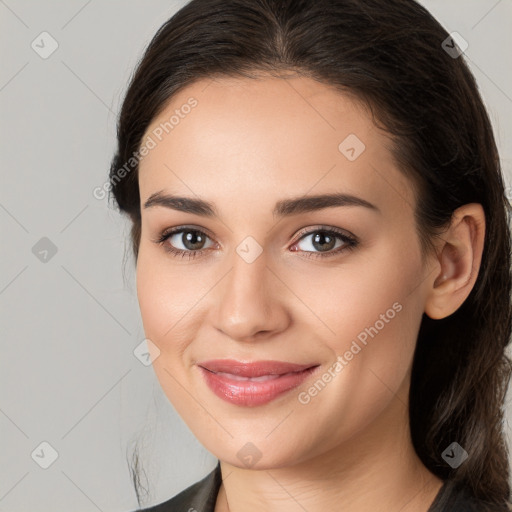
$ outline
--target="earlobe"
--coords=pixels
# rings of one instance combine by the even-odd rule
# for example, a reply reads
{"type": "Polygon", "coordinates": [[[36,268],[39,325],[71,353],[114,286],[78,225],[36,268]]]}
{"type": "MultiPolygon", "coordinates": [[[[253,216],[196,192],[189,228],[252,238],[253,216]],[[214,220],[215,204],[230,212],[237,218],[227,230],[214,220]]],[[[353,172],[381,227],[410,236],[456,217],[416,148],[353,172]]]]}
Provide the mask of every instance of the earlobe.
{"type": "Polygon", "coordinates": [[[437,255],[437,265],[439,269],[427,283],[428,288],[425,306],[425,312],[431,319],[442,319],[454,313],[464,302],[472,290],[476,280],[480,266],[483,250],[485,234],[485,216],[482,206],[476,203],[463,205],[455,211],[449,227],[440,238],[442,242],[437,255]]]}

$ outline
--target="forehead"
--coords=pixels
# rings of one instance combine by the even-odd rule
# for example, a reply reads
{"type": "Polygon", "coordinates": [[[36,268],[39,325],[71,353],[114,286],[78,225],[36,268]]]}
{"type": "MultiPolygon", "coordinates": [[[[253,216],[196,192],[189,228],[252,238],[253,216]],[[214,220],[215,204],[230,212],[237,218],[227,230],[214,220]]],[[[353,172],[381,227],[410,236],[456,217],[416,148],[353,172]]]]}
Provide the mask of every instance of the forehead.
{"type": "Polygon", "coordinates": [[[378,193],[386,189],[403,198],[409,194],[410,184],[397,169],[389,148],[391,139],[376,127],[362,104],[331,86],[303,77],[261,77],[257,79],[223,77],[198,80],[172,97],[162,112],[150,124],[142,141],[152,139],[154,146],[142,160],[139,169],[139,183],[142,201],[157,190],[163,190],[225,200],[241,194],[249,201],[252,197],[294,195],[340,189],[346,192],[364,192],[375,200],[378,193]]]}

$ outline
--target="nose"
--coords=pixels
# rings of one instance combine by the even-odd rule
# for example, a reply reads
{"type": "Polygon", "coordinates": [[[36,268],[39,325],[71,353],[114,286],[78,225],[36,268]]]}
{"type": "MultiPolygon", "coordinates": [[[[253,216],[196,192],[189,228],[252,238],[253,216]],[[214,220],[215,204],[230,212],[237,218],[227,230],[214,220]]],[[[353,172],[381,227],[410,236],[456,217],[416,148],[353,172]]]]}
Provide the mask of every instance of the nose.
{"type": "Polygon", "coordinates": [[[290,322],[290,314],[286,307],[286,288],[276,276],[274,271],[269,268],[265,252],[261,254],[254,262],[248,263],[234,251],[231,269],[215,289],[213,319],[214,327],[232,339],[239,341],[253,341],[261,339],[266,339],[286,329],[290,322]]]}

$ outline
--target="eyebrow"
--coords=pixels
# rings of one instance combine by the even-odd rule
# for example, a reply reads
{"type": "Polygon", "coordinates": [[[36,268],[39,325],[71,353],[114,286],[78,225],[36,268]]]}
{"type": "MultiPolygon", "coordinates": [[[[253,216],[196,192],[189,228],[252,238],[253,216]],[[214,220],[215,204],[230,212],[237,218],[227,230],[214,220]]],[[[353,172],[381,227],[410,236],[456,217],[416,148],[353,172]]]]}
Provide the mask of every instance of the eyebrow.
{"type": "MultiPolygon", "coordinates": [[[[309,196],[303,196],[281,200],[277,202],[272,213],[274,217],[279,217],[290,216],[302,213],[311,212],[331,207],[354,206],[358,206],[367,208],[380,213],[379,208],[373,204],[363,199],[353,195],[341,193],[333,193],[331,194],[325,194],[309,196]]],[[[179,211],[198,215],[210,218],[216,217],[219,218],[218,212],[213,204],[207,201],[200,199],[164,194],[162,190],[151,195],[144,204],[144,209],[160,206],[179,211]]]]}

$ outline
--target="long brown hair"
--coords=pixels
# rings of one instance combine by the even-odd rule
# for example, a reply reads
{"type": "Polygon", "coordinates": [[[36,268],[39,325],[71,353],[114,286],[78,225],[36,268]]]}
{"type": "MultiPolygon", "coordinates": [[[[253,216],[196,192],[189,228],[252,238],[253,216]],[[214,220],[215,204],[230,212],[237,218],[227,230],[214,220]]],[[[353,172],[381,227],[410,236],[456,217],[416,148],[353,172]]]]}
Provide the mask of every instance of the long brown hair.
{"type": "Polygon", "coordinates": [[[465,203],[481,203],[486,217],[485,243],[479,276],[468,298],[456,312],[441,321],[423,316],[413,363],[410,396],[410,424],[414,448],[425,466],[438,477],[468,488],[474,496],[490,503],[503,503],[510,498],[508,455],[504,434],[504,402],[512,367],[504,352],[511,335],[511,250],[508,218],[510,205],[506,199],[498,152],[489,119],[474,79],[462,56],[446,50],[455,47],[447,31],[421,6],[413,0],[192,0],[163,25],[149,44],[129,84],[118,121],[118,148],[110,168],[111,189],[119,209],[132,219],[132,252],[137,259],[141,228],[140,203],[136,155],[148,125],[164,108],[175,93],[198,79],[218,75],[253,77],[256,71],[275,73],[290,71],[336,87],[365,103],[373,114],[373,119],[393,137],[393,155],[418,192],[416,221],[423,252],[432,251],[432,240],[450,220],[454,210],[465,203]],[[469,458],[455,470],[442,457],[443,452],[454,440],[469,453],[469,458]]]}

